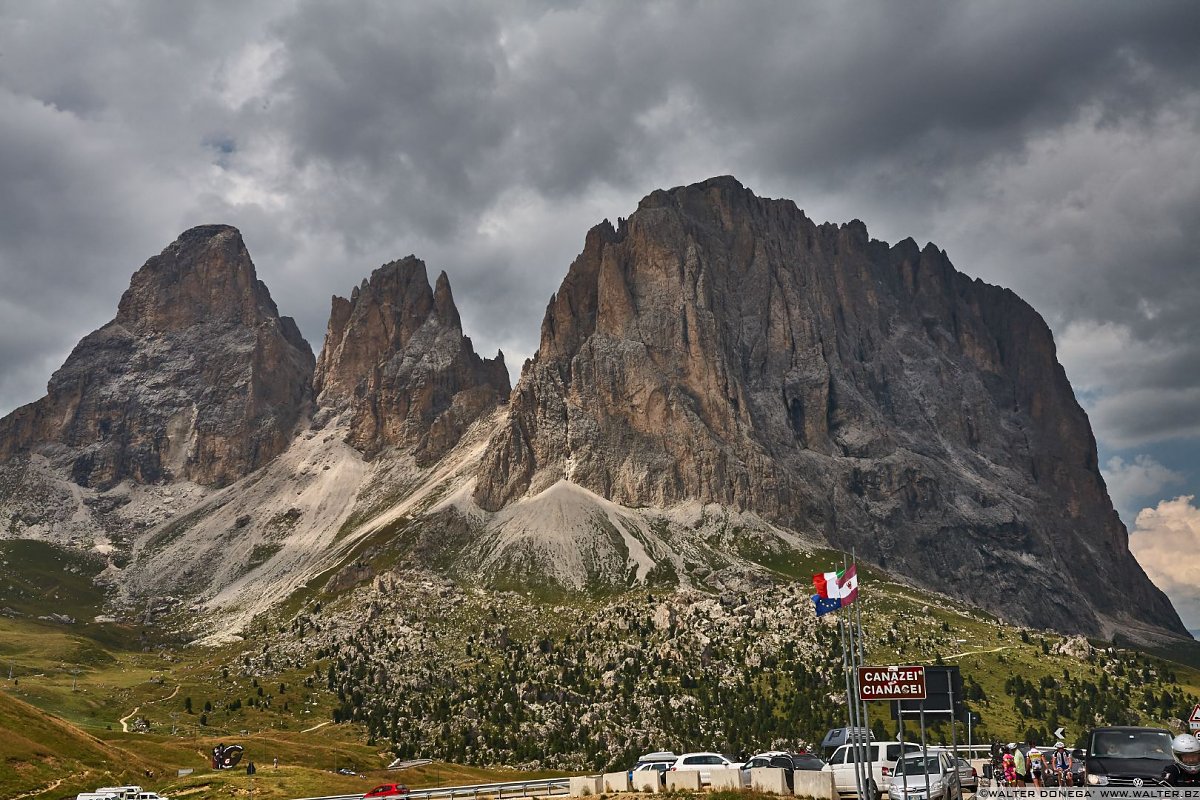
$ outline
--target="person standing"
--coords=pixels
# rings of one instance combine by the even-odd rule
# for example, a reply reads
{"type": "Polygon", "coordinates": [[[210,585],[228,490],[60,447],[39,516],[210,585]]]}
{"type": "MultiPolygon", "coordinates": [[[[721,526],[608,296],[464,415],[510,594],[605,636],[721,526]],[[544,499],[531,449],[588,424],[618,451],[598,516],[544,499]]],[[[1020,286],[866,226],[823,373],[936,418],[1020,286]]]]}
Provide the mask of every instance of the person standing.
{"type": "Polygon", "coordinates": [[[1040,749],[1035,745],[1031,745],[1026,756],[1027,762],[1032,779],[1033,785],[1037,788],[1043,788],[1043,776],[1046,766],[1044,757],[1040,749]]]}
{"type": "Polygon", "coordinates": [[[1029,778],[1028,773],[1028,765],[1025,755],[1016,742],[1009,743],[1009,748],[1013,756],[1016,775],[1016,786],[1020,787],[1024,787],[1029,778]]]}

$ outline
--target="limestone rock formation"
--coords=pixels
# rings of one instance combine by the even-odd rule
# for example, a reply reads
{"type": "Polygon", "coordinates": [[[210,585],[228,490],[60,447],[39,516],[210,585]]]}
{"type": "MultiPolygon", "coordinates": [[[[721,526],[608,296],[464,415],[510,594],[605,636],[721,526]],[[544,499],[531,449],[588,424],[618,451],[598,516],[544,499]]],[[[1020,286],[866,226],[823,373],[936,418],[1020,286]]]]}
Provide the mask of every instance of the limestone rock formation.
{"type": "Polygon", "coordinates": [[[334,297],[325,341],[316,370],[315,384],[322,415],[350,412],[349,442],[370,456],[389,446],[411,450],[420,465],[432,463],[452,448],[472,422],[506,400],[511,388],[501,352],[493,359],[482,359],[474,352],[470,339],[462,334],[461,323],[446,273],[439,274],[435,288],[430,287],[424,263],[413,256],[382,266],[352,292],[349,299],[334,297]]]}
{"type": "Polygon", "coordinates": [[[136,272],[120,301],[116,319],[83,338],[49,382],[47,396],[0,419],[0,462],[36,451],[67,470],[78,485],[105,489],[127,478],[144,484],[186,478],[205,485],[224,485],[258,468],[285,449],[311,406],[313,355],[291,317],[281,317],[265,285],[259,279],[239,232],[230,226],[208,225],[190,229],[136,272]]]}
{"type": "Polygon", "coordinates": [[[1179,617],[1129,553],[1126,530],[1115,513],[1098,469],[1094,437],[1056,356],[1051,332],[1038,314],[1015,294],[957,273],[942,250],[905,240],[894,246],[870,239],[862,222],[815,225],[790,201],[758,198],[732,178],[649,194],[629,219],[595,226],[546,311],[539,347],[514,391],[509,414],[481,461],[474,500],[490,511],[567,479],[622,505],[667,507],[690,499],[754,511],[792,530],[814,534],[923,585],[965,599],[1019,622],[1090,633],[1108,633],[1120,626],[1184,633],[1179,617]]]}

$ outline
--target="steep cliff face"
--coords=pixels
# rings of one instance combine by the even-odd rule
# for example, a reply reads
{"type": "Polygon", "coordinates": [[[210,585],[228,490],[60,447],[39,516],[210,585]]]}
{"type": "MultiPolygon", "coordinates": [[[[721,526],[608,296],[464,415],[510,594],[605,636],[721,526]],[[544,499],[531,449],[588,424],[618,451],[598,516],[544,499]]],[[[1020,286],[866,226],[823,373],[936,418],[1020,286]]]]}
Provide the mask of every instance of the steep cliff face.
{"type": "Polygon", "coordinates": [[[906,240],[894,246],[869,239],[863,223],[814,225],[791,201],[758,198],[730,177],[650,194],[627,221],[595,227],[547,310],[538,351],[515,390],[509,415],[481,462],[474,500],[490,511],[566,479],[625,506],[668,506],[692,499],[756,512],[794,530],[815,534],[933,589],[980,604],[1022,622],[1104,634],[1121,625],[1183,631],[1169,600],[1147,579],[1128,550],[1126,531],[1116,515],[1099,472],[1091,428],[1058,362],[1051,333],[1039,315],[1013,293],[958,274],[942,251],[906,240]]]}
{"type": "Polygon", "coordinates": [[[324,346],[316,370],[315,384],[322,415],[348,412],[350,420],[349,443],[371,456],[387,446],[411,450],[420,465],[431,464],[452,448],[472,423],[505,401],[511,388],[501,353],[493,359],[482,359],[474,352],[470,339],[464,336],[446,273],[440,273],[434,288],[429,283],[424,263],[412,256],[383,266],[353,290],[349,300],[334,296],[324,346]]]}
{"type": "Polygon", "coordinates": [[[127,478],[143,484],[185,478],[205,485],[224,485],[256,469],[286,449],[311,402],[314,356],[291,318],[281,317],[264,284],[260,281],[238,230],[228,226],[210,225],[191,229],[137,271],[121,299],[115,320],[83,338],[49,382],[47,396],[0,419],[0,461],[36,451],[67,470],[78,485],[105,489],[127,478]]]}

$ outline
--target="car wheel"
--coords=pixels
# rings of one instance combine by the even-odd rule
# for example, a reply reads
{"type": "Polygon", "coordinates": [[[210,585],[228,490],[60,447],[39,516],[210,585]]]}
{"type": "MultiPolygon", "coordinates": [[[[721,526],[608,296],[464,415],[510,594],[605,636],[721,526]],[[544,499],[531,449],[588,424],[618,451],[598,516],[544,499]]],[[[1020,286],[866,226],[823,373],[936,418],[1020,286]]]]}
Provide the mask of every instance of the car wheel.
{"type": "Polygon", "coordinates": [[[877,800],[884,800],[884,796],[878,789],[876,784],[873,779],[870,783],[870,795],[877,800]]]}

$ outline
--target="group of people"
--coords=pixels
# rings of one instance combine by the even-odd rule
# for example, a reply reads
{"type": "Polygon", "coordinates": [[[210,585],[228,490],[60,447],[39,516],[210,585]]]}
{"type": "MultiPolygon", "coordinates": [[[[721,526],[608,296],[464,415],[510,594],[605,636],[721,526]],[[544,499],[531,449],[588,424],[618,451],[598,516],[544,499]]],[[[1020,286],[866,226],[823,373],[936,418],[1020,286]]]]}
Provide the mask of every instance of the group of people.
{"type": "Polygon", "coordinates": [[[1016,742],[1009,743],[1001,754],[998,746],[994,754],[994,760],[998,755],[1000,777],[1003,785],[1021,787],[1029,785],[1039,788],[1044,787],[1046,778],[1052,774],[1055,778],[1057,786],[1073,786],[1074,759],[1063,742],[1059,741],[1048,755],[1033,744],[1023,751],[1016,742]]]}
{"type": "MultiPolygon", "coordinates": [[[[1044,787],[1046,778],[1053,776],[1057,786],[1073,786],[1075,766],[1074,757],[1060,740],[1048,756],[1032,743],[1023,751],[1015,741],[1002,748],[999,744],[993,745],[993,772],[1002,786],[1023,787],[1031,784],[1038,788],[1044,787]]],[[[1173,761],[1162,773],[1161,781],[1170,786],[1200,786],[1200,742],[1195,735],[1184,733],[1173,738],[1171,746],[1173,761]]]]}

